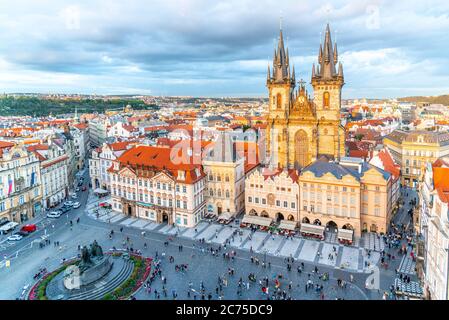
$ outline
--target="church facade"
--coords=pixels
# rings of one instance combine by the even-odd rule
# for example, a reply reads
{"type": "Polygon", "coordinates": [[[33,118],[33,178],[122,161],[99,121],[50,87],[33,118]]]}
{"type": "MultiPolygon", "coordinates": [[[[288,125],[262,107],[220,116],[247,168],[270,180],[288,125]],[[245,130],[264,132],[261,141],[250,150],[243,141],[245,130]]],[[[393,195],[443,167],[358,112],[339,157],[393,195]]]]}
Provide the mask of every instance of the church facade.
{"type": "Polygon", "coordinates": [[[295,68],[290,66],[288,47],[285,51],[282,29],[281,31],[277,48],[274,53],[272,69],[268,65],[267,80],[267,86],[269,93],[269,110],[267,118],[267,151],[269,155],[271,164],[280,168],[291,169],[302,169],[323,155],[331,159],[337,159],[345,155],[344,139],[345,135],[344,130],[340,123],[341,91],[344,84],[343,67],[340,62],[337,69],[338,58],[337,45],[332,43],[329,24],[326,29],[324,43],[319,45],[318,66],[313,65],[311,83],[314,93],[313,100],[306,90],[304,81],[300,81],[296,90],[296,83],[295,68]]]}

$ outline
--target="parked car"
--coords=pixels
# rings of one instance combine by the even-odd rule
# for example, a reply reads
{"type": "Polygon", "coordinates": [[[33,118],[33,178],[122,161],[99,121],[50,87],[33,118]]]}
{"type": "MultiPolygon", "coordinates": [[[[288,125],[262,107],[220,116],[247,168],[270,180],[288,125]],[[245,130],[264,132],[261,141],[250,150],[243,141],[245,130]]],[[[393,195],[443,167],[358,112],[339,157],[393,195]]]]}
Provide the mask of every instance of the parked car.
{"type": "Polygon", "coordinates": [[[78,198],[76,193],[75,193],[71,195],[72,200],[73,199],[77,199],[78,198]]]}
{"type": "Polygon", "coordinates": [[[76,202],[74,203],[73,204],[73,208],[76,209],[80,207],[81,206],[80,202],[76,202]]]}
{"type": "Polygon", "coordinates": [[[71,206],[64,206],[59,210],[61,210],[61,214],[63,214],[71,210],[71,206]]]}
{"type": "Polygon", "coordinates": [[[47,215],[48,218],[58,218],[62,215],[61,214],[60,212],[52,211],[53,212],[49,212],[47,215]]]}
{"type": "Polygon", "coordinates": [[[73,206],[73,202],[71,201],[65,201],[63,206],[68,207],[72,207],[73,206]]]}
{"type": "Polygon", "coordinates": [[[19,241],[24,237],[20,235],[16,233],[17,234],[14,234],[8,237],[7,240],[8,241],[19,241]]]}
{"type": "Polygon", "coordinates": [[[24,225],[20,230],[20,231],[28,233],[28,234],[36,231],[37,230],[37,226],[34,224],[26,224],[28,225],[24,225]]]}

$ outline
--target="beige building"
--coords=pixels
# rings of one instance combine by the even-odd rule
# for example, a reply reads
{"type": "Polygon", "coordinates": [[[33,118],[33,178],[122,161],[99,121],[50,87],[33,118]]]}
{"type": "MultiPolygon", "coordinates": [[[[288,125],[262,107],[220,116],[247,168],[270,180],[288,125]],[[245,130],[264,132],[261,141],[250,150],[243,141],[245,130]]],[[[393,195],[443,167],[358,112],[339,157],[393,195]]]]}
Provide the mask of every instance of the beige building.
{"type": "Polygon", "coordinates": [[[299,217],[301,222],[311,224],[326,226],[336,229],[349,229],[354,230],[354,234],[360,237],[362,231],[385,233],[388,227],[394,205],[392,201],[392,176],[387,172],[355,158],[342,158],[339,163],[328,161],[324,157],[307,166],[302,172],[298,180],[300,188],[299,207],[299,217]]]}
{"type": "Polygon", "coordinates": [[[245,183],[245,210],[247,215],[270,218],[275,221],[286,220],[299,222],[299,212],[298,207],[299,187],[297,182],[298,178],[298,172],[294,169],[288,170],[275,169],[277,170],[271,170],[267,168],[259,168],[247,176],[245,183]]]}
{"type": "Polygon", "coordinates": [[[207,213],[220,216],[224,213],[224,217],[234,217],[242,212],[245,207],[245,158],[236,152],[235,144],[232,140],[230,135],[221,134],[203,161],[203,168],[207,178],[206,193],[205,193],[207,204],[207,213]]]}
{"type": "Polygon", "coordinates": [[[427,162],[432,162],[441,157],[449,156],[449,133],[445,132],[417,131],[405,131],[397,130],[384,138],[384,145],[387,146],[396,163],[401,164],[402,181],[402,185],[412,187],[418,187],[418,183],[423,172],[427,162]]]}

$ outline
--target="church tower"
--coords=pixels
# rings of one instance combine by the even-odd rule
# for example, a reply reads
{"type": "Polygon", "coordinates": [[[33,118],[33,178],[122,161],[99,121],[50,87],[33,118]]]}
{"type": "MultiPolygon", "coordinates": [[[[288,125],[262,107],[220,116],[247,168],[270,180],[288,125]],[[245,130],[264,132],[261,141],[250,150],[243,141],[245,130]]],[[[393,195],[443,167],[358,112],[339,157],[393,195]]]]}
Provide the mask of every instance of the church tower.
{"type": "Polygon", "coordinates": [[[282,30],[281,28],[277,48],[274,53],[272,72],[268,65],[267,80],[266,84],[269,92],[269,110],[267,134],[268,139],[267,152],[278,159],[271,159],[271,164],[286,168],[288,165],[288,143],[287,122],[289,117],[289,113],[292,103],[293,93],[295,86],[295,79],[294,66],[292,71],[289,64],[289,57],[288,50],[285,50],[282,30]]]}
{"type": "Polygon", "coordinates": [[[320,44],[318,56],[318,66],[313,65],[311,83],[314,90],[314,101],[318,123],[318,155],[327,155],[337,159],[345,155],[344,142],[344,129],[340,124],[341,93],[344,82],[343,67],[340,61],[337,72],[338,57],[337,44],[333,45],[329,23],[326,28],[325,35],[324,44],[320,44]]]}

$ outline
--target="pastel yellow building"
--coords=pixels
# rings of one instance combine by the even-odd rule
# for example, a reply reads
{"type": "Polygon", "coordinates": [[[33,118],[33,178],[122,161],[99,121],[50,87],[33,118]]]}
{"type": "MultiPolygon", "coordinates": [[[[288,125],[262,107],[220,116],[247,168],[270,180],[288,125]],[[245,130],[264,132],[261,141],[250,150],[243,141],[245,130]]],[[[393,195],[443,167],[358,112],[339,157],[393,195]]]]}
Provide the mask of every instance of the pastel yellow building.
{"type": "Polygon", "coordinates": [[[392,187],[393,177],[388,172],[355,158],[344,158],[338,163],[322,158],[303,169],[298,181],[300,187],[299,212],[301,223],[320,225],[335,229],[345,229],[354,230],[354,235],[360,237],[362,231],[386,233],[394,206],[392,202],[392,187]]]}
{"type": "Polygon", "coordinates": [[[449,155],[449,133],[445,132],[419,131],[407,131],[397,130],[385,137],[383,142],[388,148],[396,163],[400,164],[402,175],[401,182],[404,186],[417,187],[427,162],[433,162],[437,159],[449,155]]]}

